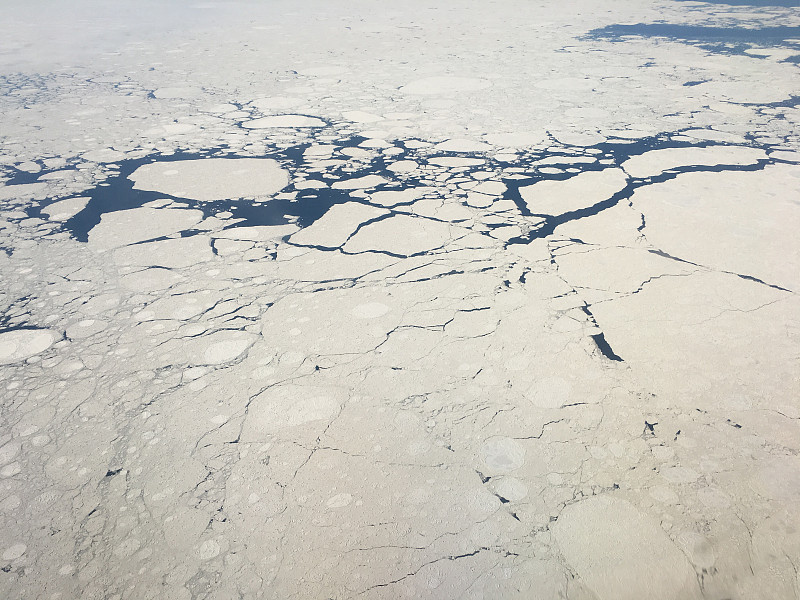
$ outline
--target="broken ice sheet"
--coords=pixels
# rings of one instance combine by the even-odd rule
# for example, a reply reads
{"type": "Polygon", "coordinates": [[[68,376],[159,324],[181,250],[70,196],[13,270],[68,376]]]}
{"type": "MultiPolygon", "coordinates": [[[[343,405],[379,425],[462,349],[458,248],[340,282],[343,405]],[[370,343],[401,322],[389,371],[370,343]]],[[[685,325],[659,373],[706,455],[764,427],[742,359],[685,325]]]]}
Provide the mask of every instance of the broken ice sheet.
{"type": "Polygon", "coordinates": [[[338,0],[303,11],[270,6],[160,3],[39,7],[13,1],[2,32],[3,137],[0,141],[0,355],[3,425],[0,429],[0,596],[48,597],[593,598],[795,598],[796,591],[797,401],[797,104],[797,45],[793,7],[701,3],[481,4],[437,8],[412,2],[404,12],[363,5],[356,16],[338,0]],[[730,40],[707,43],[684,35],[689,28],[722,28],[730,40]],[[682,36],[645,36],[677,25],[682,36]]]}

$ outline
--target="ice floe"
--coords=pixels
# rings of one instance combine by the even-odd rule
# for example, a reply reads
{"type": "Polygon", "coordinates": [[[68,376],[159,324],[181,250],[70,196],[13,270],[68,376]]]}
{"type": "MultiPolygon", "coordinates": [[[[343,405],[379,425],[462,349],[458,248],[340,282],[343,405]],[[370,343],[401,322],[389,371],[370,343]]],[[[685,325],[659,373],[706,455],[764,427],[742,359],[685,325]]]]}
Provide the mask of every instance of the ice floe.
{"type": "Polygon", "coordinates": [[[59,338],[54,331],[43,329],[35,329],[31,328],[0,332],[0,364],[6,364],[19,362],[45,351],[59,338]]]}
{"type": "Polygon", "coordinates": [[[288,174],[274,160],[268,159],[238,158],[207,158],[192,160],[157,162],[141,166],[129,176],[136,189],[151,190],[177,197],[205,201],[210,201],[244,197],[270,196],[288,185],[288,174]]]}

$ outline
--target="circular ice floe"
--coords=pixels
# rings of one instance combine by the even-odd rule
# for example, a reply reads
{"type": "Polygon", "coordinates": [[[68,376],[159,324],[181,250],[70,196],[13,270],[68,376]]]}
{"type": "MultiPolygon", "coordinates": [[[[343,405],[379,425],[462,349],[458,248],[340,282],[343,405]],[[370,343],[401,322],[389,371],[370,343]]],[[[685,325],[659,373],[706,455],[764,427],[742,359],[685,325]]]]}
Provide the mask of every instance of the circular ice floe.
{"type": "Polygon", "coordinates": [[[19,462],[16,462],[9,464],[0,469],[0,478],[6,478],[11,477],[20,473],[21,471],[21,466],[19,462]]]}
{"type": "Polygon", "coordinates": [[[538,145],[544,143],[548,135],[544,132],[514,132],[512,133],[498,133],[486,134],[485,139],[490,144],[512,148],[520,148],[538,145]]]}
{"type": "Polygon", "coordinates": [[[56,340],[58,336],[52,330],[38,329],[22,329],[0,333],[0,364],[9,364],[21,361],[44,351],[50,347],[56,340]]]}
{"type": "Polygon", "coordinates": [[[231,339],[214,342],[207,347],[204,353],[204,364],[222,364],[234,360],[243,354],[252,344],[254,340],[247,338],[241,339],[231,339]]]}
{"type": "Polygon", "coordinates": [[[208,158],[178,161],[156,162],[139,167],[129,177],[134,183],[135,189],[156,191],[182,198],[188,198],[200,201],[212,201],[247,197],[272,195],[287,186],[289,182],[288,173],[273,159],[253,158],[208,158]]]}
{"type": "Polygon", "coordinates": [[[326,504],[330,508],[342,508],[349,505],[352,501],[352,495],[347,493],[342,493],[334,496],[329,499],[326,504]]]}
{"type": "Polygon", "coordinates": [[[495,437],[487,440],[483,445],[480,452],[483,460],[487,467],[494,473],[507,473],[515,470],[519,468],[524,464],[526,451],[520,443],[513,439],[505,437],[495,437]]]}
{"type": "Polygon", "coordinates": [[[695,532],[689,531],[684,531],[677,536],[677,540],[684,552],[696,568],[707,570],[711,569],[714,565],[716,561],[716,557],[714,547],[708,538],[695,532]]]}
{"type": "Polygon", "coordinates": [[[401,160],[390,164],[387,167],[387,169],[395,173],[407,173],[416,170],[419,166],[417,162],[409,160],[401,160]]]}
{"type": "Polygon", "coordinates": [[[198,550],[198,557],[202,560],[209,560],[219,555],[221,551],[221,548],[219,544],[216,540],[205,540],[201,545],[198,550]]]}
{"type": "Polygon", "coordinates": [[[322,388],[318,387],[293,385],[289,384],[268,389],[255,398],[248,413],[247,425],[250,430],[259,434],[278,431],[282,429],[306,425],[318,421],[328,421],[339,412],[341,405],[346,399],[346,395],[342,390],[328,387],[322,388]]]}
{"type": "Polygon", "coordinates": [[[21,444],[16,441],[12,441],[0,446],[0,465],[5,465],[12,462],[18,455],[21,449],[21,444]]]}
{"type": "Polygon", "coordinates": [[[27,551],[27,546],[22,543],[18,543],[11,546],[5,550],[2,556],[3,560],[14,560],[19,558],[27,551]]]}
{"type": "Polygon", "coordinates": [[[469,206],[475,208],[487,208],[493,204],[495,199],[493,196],[480,193],[471,192],[467,194],[465,202],[469,206]]]}
{"type": "Polygon", "coordinates": [[[491,145],[481,142],[465,139],[450,139],[436,145],[433,149],[443,152],[481,152],[491,150],[491,145]]]}
{"type": "Polygon", "coordinates": [[[352,314],[355,318],[366,319],[373,319],[384,315],[390,310],[388,306],[381,303],[374,302],[372,303],[367,303],[358,305],[352,310],[352,314]]]}
{"type": "Polygon", "coordinates": [[[309,127],[325,127],[325,122],[319,118],[301,115],[285,114],[287,115],[273,115],[252,120],[242,123],[242,127],[249,129],[280,128],[309,127]]]}
{"type": "Polygon", "coordinates": [[[429,163],[439,166],[446,167],[451,167],[455,168],[460,167],[467,167],[480,165],[486,162],[482,159],[476,158],[448,157],[436,157],[428,160],[429,163]]]}
{"type": "Polygon", "coordinates": [[[10,495],[0,502],[0,512],[4,513],[8,513],[12,511],[17,509],[21,504],[21,498],[17,495],[10,495]]]}
{"type": "Polygon", "coordinates": [[[671,600],[678,599],[695,600],[701,597],[694,569],[690,565],[686,556],[665,533],[657,519],[643,512],[626,500],[609,496],[593,496],[564,507],[552,529],[555,540],[566,563],[600,599],[645,598],[656,600],[671,600]]]}

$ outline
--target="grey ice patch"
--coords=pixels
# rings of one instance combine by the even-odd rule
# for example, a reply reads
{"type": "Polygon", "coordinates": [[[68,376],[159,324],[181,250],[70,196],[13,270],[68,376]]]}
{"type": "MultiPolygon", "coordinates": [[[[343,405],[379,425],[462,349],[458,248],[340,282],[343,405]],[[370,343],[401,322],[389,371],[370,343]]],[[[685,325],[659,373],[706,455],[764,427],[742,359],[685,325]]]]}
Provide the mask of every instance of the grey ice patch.
{"type": "Polygon", "coordinates": [[[511,438],[505,437],[493,437],[486,441],[481,448],[480,452],[482,460],[492,473],[508,473],[519,469],[525,462],[526,449],[519,442],[511,438]]]}

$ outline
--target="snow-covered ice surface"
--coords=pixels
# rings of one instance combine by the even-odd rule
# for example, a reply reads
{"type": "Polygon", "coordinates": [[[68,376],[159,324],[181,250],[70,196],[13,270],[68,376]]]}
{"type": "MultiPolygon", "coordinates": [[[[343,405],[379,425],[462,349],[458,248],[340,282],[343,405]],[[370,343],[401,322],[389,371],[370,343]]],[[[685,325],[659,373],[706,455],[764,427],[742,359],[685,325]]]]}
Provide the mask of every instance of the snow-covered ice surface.
{"type": "Polygon", "coordinates": [[[800,10],[795,3],[610,0],[471,2],[194,2],[6,1],[0,28],[0,597],[19,599],[518,599],[621,600],[631,599],[786,600],[800,598],[800,72],[800,10]]]}

